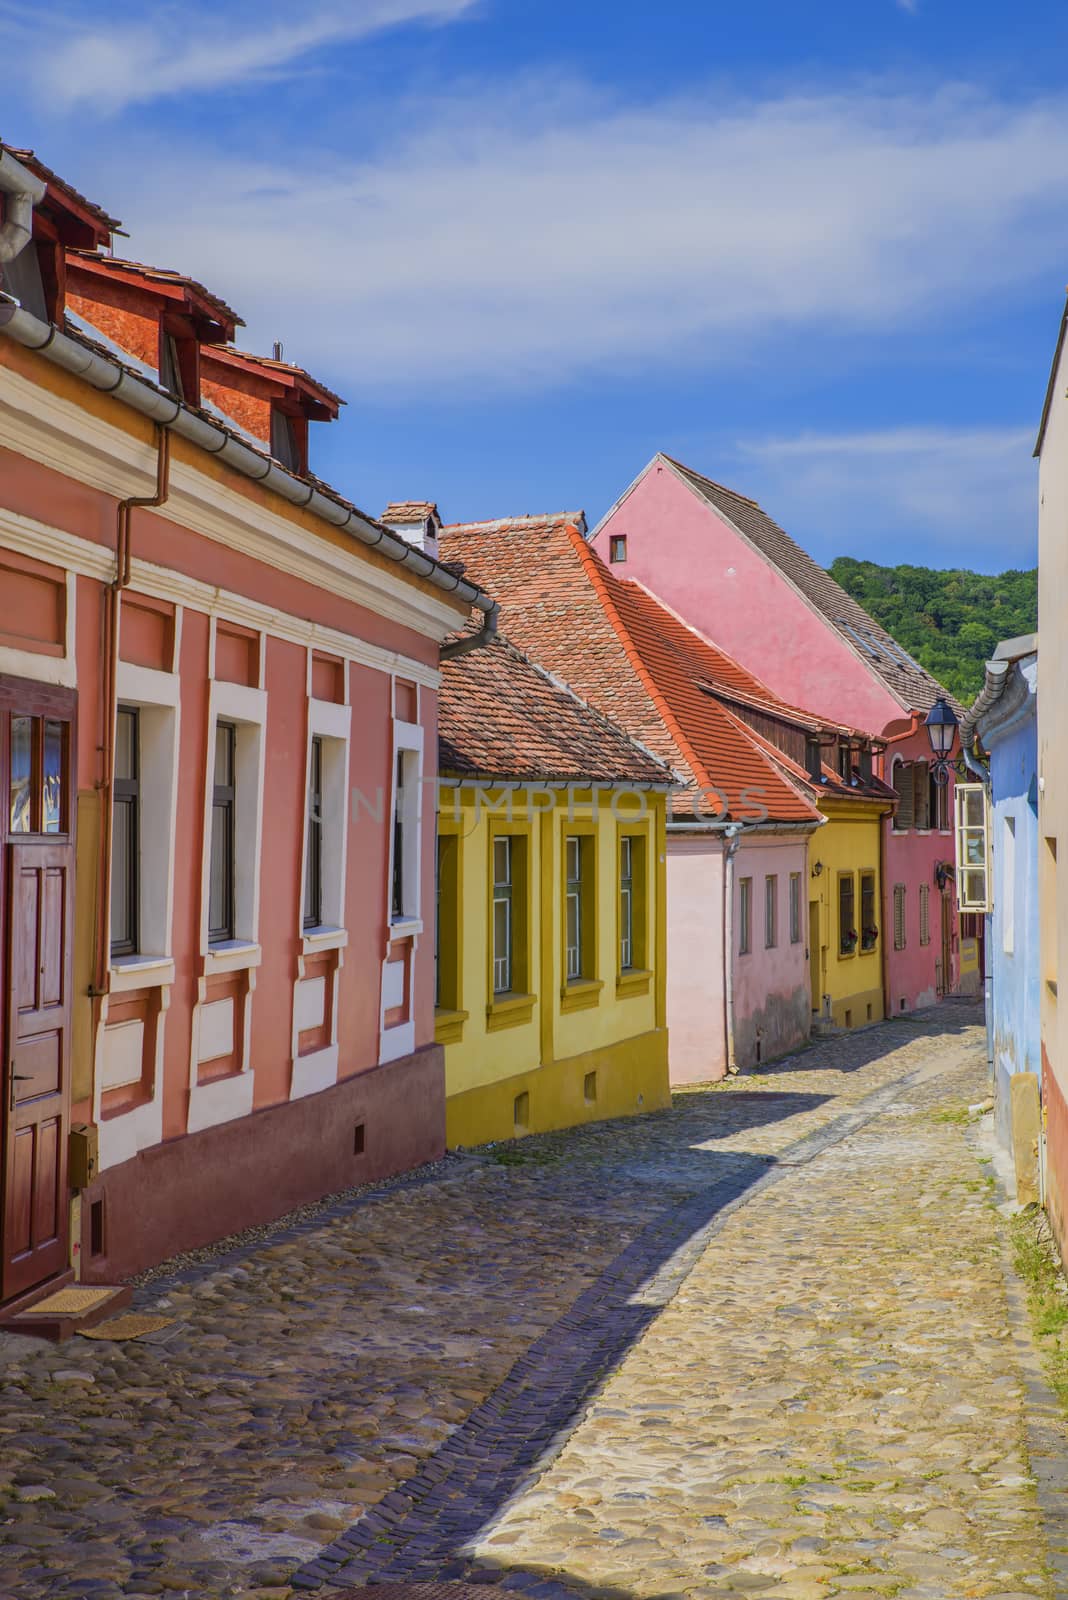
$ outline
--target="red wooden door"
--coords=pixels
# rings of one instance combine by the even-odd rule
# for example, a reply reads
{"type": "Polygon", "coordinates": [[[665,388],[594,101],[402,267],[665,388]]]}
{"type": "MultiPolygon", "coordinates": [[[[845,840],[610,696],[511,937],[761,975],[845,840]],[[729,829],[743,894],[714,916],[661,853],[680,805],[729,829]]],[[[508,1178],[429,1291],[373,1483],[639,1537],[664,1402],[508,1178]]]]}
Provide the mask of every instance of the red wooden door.
{"type": "Polygon", "coordinates": [[[0,1299],[8,1299],[64,1270],[68,1262],[67,1152],[69,1084],[73,894],[73,847],[71,842],[8,844],[6,1071],[4,1075],[6,1138],[4,1170],[2,1285],[0,1299]]]}

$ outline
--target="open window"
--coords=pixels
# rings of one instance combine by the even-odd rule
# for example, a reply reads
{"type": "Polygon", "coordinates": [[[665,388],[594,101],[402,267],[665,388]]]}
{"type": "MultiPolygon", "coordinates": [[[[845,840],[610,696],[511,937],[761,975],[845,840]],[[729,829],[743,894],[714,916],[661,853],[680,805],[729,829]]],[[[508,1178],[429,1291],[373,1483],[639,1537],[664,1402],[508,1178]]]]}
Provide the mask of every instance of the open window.
{"type": "Polygon", "coordinates": [[[990,855],[988,810],[985,786],[981,783],[957,784],[954,792],[958,903],[961,912],[987,913],[991,910],[989,872],[990,855]]]}

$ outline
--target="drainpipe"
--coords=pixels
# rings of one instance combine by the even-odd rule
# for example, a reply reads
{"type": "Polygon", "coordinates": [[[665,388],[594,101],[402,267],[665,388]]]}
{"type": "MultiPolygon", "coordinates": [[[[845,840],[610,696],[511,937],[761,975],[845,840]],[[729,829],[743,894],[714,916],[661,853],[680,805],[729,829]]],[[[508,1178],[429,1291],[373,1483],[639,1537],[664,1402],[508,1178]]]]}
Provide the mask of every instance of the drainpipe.
{"type": "Polygon", "coordinates": [[[465,634],[443,646],[440,652],[440,661],[444,662],[456,659],[473,651],[484,647],[493,641],[497,634],[499,607],[497,602],[493,602],[489,609],[484,612],[482,623],[477,632],[465,634]]]}
{"type": "Polygon", "coordinates": [[[32,238],[33,207],[43,199],[46,192],[46,184],[35,177],[8,153],[0,149],[0,191],[6,195],[5,220],[0,229],[0,263],[11,261],[20,254],[32,238]]]}
{"type": "Polygon", "coordinates": [[[102,728],[103,775],[100,787],[102,808],[97,886],[96,953],[93,997],[97,1002],[107,991],[110,937],[110,870],[113,830],[113,795],[115,775],[115,736],[122,591],[130,585],[132,563],[131,516],[135,508],[154,508],[163,505],[169,493],[170,433],[160,424],[156,430],[156,490],[153,495],[128,497],[118,503],[116,517],[116,575],[104,594],[102,728]]]}
{"type": "Polygon", "coordinates": [[[735,1075],[739,1070],[736,1059],[733,975],[733,903],[734,859],[740,845],[740,835],[743,823],[729,823],[723,831],[725,840],[723,884],[723,910],[724,1018],[725,1053],[728,1074],[735,1075]]]}
{"type": "MultiPolygon", "coordinates": [[[[990,794],[992,790],[990,771],[978,761],[975,755],[975,744],[978,718],[1001,698],[1006,682],[1010,664],[996,661],[986,662],[984,688],[959,726],[959,734],[961,753],[967,770],[990,794]]],[[[993,1039],[993,1000],[992,917],[988,915],[985,919],[985,934],[984,1009],[985,1013],[988,1078],[992,1093],[996,1082],[993,1039]]]]}
{"type": "Polygon", "coordinates": [[[892,900],[888,900],[886,874],[886,842],[888,830],[893,826],[893,811],[881,819],[879,831],[879,878],[883,909],[881,916],[880,941],[881,975],[884,998],[884,1017],[889,1018],[891,1014],[891,994],[889,974],[889,944],[887,936],[887,921],[886,912],[889,905],[891,915],[889,920],[891,931],[893,927],[893,909],[892,900]]]}

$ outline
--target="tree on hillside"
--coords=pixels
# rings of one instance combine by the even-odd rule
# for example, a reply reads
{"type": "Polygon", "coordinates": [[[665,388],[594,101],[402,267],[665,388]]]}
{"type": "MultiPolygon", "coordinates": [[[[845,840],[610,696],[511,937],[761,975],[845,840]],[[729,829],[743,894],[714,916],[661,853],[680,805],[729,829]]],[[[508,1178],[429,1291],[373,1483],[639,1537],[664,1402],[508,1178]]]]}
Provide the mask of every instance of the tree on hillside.
{"type": "Polygon", "coordinates": [[[962,703],[970,704],[984,682],[984,665],[1000,640],[1032,632],[1037,626],[1037,570],[1012,569],[994,577],[962,569],[942,570],[906,565],[890,567],[848,557],[837,557],[829,569],[831,576],[962,703]]]}

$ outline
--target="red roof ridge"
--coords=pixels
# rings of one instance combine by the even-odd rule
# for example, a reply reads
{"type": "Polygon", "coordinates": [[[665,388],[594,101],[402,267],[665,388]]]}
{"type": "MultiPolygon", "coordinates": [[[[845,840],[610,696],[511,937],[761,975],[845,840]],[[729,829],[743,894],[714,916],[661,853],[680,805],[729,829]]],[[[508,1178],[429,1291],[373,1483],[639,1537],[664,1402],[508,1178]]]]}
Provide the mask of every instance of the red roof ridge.
{"type": "Polygon", "coordinates": [[[631,664],[669,730],[672,738],[686,759],[691,769],[707,786],[714,781],[682,730],[677,719],[634,644],[609,589],[610,576],[606,568],[577,529],[569,528],[568,531],[613,627],[631,664]]]}
{"type": "Polygon", "coordinates": [[[181,285],[192,291],[224,314],[225,318],[237,326],[245,326],[243,319],[219,296],[191,276],[176,269],[162,268],[125,258],[77,247],[68,247],[66,254],[90,268],[95,267],[129,273],[166,284],[181,285]]]}
{"type": "Polygon", "coordinates": [[[553,513],[531,514],[493,519],[445,524],[442,531],[453,534],[492,532],[550,530],[565,526],[574,527],[580,530],[585,527],[585,514],[583,510],[553,513]]]}

